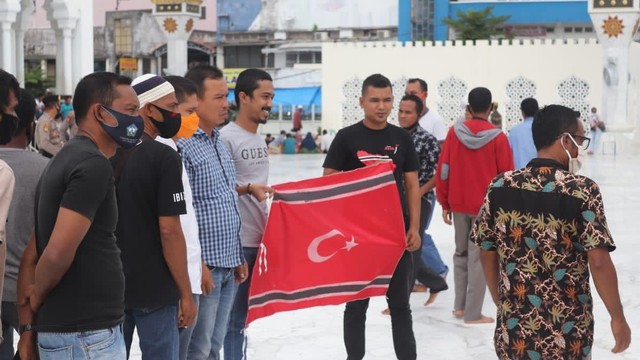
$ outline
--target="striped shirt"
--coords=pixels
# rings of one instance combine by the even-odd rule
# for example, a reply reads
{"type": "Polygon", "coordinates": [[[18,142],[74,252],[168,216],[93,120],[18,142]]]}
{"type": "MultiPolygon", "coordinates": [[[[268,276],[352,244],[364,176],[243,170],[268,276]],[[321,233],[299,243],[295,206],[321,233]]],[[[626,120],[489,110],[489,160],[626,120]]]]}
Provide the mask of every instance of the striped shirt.
{"type": "Polygon", "coordinates": [[[212,267],[232,268],[241,265],[244,261],[240,239],[240,227],[241,223],[238,207],[238,198],[236,190],[236,175],[231,156],[227,148],[220,140],[220,132],[215,128],[210,137],[202,129],[198,129],[191,138],[179,140],[177,144],[183,160],[184,168],[187,173],[193,194],[193,205],[195,209],[199,230],[199,235],[203,259],[207,266],[212,267]]]}

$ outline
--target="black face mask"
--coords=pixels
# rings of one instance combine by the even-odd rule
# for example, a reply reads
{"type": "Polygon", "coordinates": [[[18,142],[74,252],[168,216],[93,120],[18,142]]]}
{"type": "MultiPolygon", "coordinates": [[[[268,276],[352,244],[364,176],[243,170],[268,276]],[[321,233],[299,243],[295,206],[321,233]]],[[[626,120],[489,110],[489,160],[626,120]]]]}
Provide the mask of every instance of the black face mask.
{"type": "Polygon", "coordinates": [[[152,122],[157,129],[160,137],[168,139],[176,135],[179,130],[181,126],[181,114],[179,113],[169,111],[159,107],[153,104],[150,104],[154,107],[160,112],[162,116],[164,121],[160,122],[156,120],[150,116],[149,117],[152,122]]]}

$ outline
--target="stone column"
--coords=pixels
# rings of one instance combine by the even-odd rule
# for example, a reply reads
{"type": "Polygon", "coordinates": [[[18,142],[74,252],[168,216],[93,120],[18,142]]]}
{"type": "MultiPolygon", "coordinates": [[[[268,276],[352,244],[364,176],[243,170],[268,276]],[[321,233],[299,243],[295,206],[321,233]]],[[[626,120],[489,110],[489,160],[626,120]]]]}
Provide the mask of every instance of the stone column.
{"type": "Polygon", "coordinates": [[[13,25],[20,10],[20,0],[0,0],[0,68],[12,74],[16,75],[15,48],[15,42],[13,30],[13,25]]]}
{"type": "Polygon", "coordinates": [[[73,61],[73,87],[85,76],[94,72],[94,46],[93,11],[93,1],[79,0],[70,0],[70,3],[74,3],[79,10],[79,16],[76,28],[73,35],[71,48],[73,61]]]}
{"type": "Polygon", "coordinates": [[[156,57],[156,70],[153,74],[162,75],[163,70],[163,66],[162,57],[161,55],[156,57]]]}
{"type": "MultiPolygon", "coordinates": [[[[57,82],[57,84],[61,84],[63,91],[60,93],[69,95],[73,94],[74,85],[73,78],[73,63],[75,62],[72,55],[72,39],[73,31],[70,27],[61,29],[62,35],[62,43],[58,44],[62,49],[62,71],[65,75],[62,80],[62,82],[57,82]]],[[[55,61],[58,62],[58,59],[55,61]]]]}
{"type": "Polygon", "coordinates": [[[35,9],[34,4],[32,0],[21,0],[21,10],[17,17],[16,22],[14,25],[15,53],[16,74],[15,75],[19,82],[24,86],[25,82],[24,49],[24,37],[25,33],[30,27],[32,22],[33,12],[35,9]]]}
{"type": "Polygon", "coordinates": [[[216,48],[216,66],[221,69],[222,69],[225,67],[224,56],[224,47],[219,45],[216,48]]]}
{"type": "Polygon", "coordinates": [[[12,24],[9,22],[2,22],[0,25],[0,44],[2,44],[2,53],[0,56],[0,68],[1,68],[10,73],[15,74],[15,68],[12,53],[13,53],[12,44],[13,46],[12,35],[12,24]]]}
{"type": "MultiPolygon", "coordinates": [[[[74,33],[78,24],[78,20],[80,16],[80,8],[85,5],[80,6],[75,0],[45,0],[44,8],[47,12],[47,16],[50,23],[56,34],[57,49],[56,52],[56,91],[58,94],[71,95],[73,94],[75,84],[74,79],[74,68],[80,66],[80,59],[74,59],[72,47],[74,33]]],[[[82,47],[77,51],[83,51],[82,47]]],[[[93,52],[90,55],[93,60],[93,52]]]]}
{"type": "Polygon", "coordinates": [[[164,0],[150,0],[154,4],[153,15],[163,31],[167,40],[167,73],[174,75],[184,75],[188,67],[188,52],[187,43],[193,29],[193,24],[200,16],[200,6],[203,0],[176,0],[168,3],[164,0]]]}
{"type": "Polygon", "coordinates": [[[138,71],[137,69],[136,77],[144,74],[143,70],[144,68],[144,62],[143,58],[138,58],[137,61],[137,65],[138,71]]]}

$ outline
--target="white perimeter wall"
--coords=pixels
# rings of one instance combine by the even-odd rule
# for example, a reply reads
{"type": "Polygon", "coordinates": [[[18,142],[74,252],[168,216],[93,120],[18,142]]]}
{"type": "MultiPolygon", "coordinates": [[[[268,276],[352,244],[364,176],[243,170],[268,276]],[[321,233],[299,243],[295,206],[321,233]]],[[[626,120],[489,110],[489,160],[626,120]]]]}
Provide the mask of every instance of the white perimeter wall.
{"type": "MultiPolygon", "coordinates": [[[[563,102],[557,90],[560,82],[573,76],[587,83],[589,88],[584,101],[588,105],[599,107],[601,102],[602,76],[602,53],[600,45],[594,40],[582,39],[556,42],[536,40],[521,43],[516,41],[510,45],[501,45],[496,41],[477,41],[475,45],[465,45],[461,42],[432,42],[404,45],[392,42],[342,43],[323,43],[323,80],[322,127],[337,130],[352,122],[344,117],[353,116],[348,109],[343,111],[343,106],[354,108],[352,90],[343,91],[343,85],[356,77],[360,84],[370,74],[381,73],[389,78],[392,82],[412,77],[424,78],[429,84],[428,106],[433,109],[444,100],[438,90],[438,83],[453,76],[466,83],[467,91],[480,85],[491,89],[495,101],[499,101],[504,125],[505,105],[510,101],[506,88],[508,83],[519,77],[531,80],[535,85],[536,97],[541,105],[563,102]]],[[[640,59],[640,46],[633,46],[633,59],[640,59]]],[[[393,90],[397,97],[403,92],[403,88],[393,90]]],[[[640,65],[633,64],[637,75],[640,65]]]]}

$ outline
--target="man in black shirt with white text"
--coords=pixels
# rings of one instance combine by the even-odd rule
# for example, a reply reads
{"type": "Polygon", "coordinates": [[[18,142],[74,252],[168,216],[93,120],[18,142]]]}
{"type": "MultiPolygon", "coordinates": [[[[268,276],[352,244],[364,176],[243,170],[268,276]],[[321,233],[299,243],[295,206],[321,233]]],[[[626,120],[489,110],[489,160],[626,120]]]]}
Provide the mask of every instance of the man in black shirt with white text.
{"type": "Polygon", "coordinates": [[[144,121],[144,133],[141,138],[141,143],[131,150],[118,151],[111,161],[114,170],[119,216],[116,233],[122,259],[125,278],[125,310],[124,335],[128,354],[132,343],[134,330],[137,330],[143,360],[176,360],[179,355],[179,337],[177,325],[184,327],[193,324],[197,312],[190,285],[187,268],[186,245],[180,222],[180,215],[186,213],[182,181],[182,162],[177,152],[170,147],[154,140],[158,136],[167,139],[176,135],[181,125],[181,116],[178,112],[178,103],[173,86],[159,75],[145,74],[134,79],[132,83],[140,104],[140,115],[144,121]]]}

